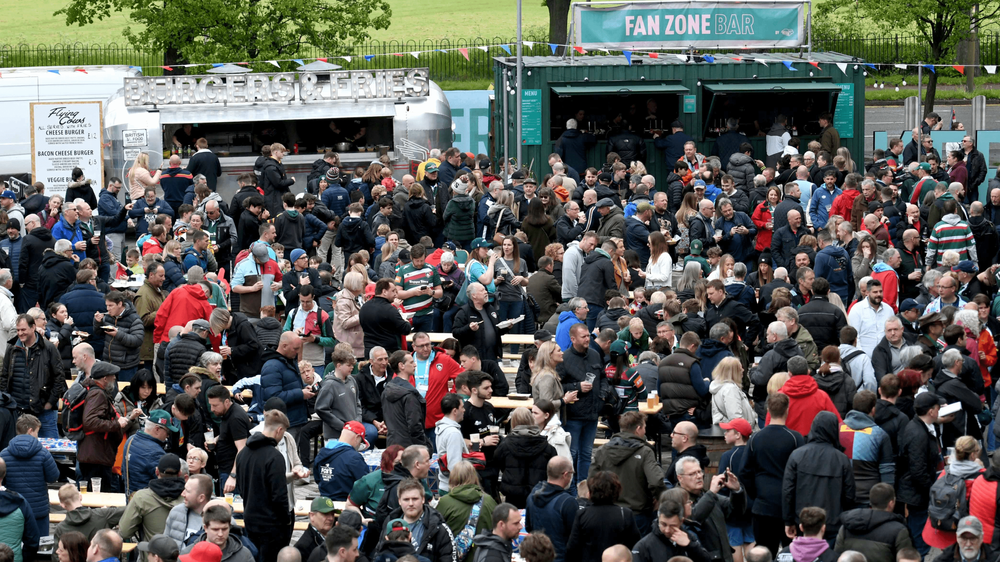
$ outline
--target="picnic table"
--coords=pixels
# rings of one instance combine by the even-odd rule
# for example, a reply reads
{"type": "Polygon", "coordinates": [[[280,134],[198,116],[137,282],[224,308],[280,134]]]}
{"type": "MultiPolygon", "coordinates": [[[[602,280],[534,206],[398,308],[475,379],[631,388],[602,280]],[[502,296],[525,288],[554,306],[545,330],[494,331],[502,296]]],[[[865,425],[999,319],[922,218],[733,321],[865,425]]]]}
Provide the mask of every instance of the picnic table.
{"type": "Polygon", "coordinates": [[[77,450],[77,442],[69,439],[43,438],[39,438],[41,445],[51,453],[54,454],[75,454],[77,450]]]}
{"type": "MultiPolygon", "coordinates": [[[[122,493],[111,493],[107,492],[93,493],[81,490],[82,500],[82,505],[86,507],[126,507],[126,496],[122,493]]],[[[59,506],[58,490],[49,489],[48,494],[51,506],[59,506]]]]}
{"type": "MultiPolygon", "coordinates": [[[[487,400],[494,408],[501,409],[515,409],[519,407],[531,408],[533,405],[533,399],[529,397],[523,399],[495,396],[487,400]]],[[[649,415],[654,415],[661,411],[663,406],[662,402],[658,404],[655,408],[649,408],[646,401],[644,400],[639,402],[639,411],[644,414],[649,415]]]]}
{"type": "MultiPolygon", "coordinates": [[[[504,345],[510,345],[514,344],[521,345],[530,345],[534,344],[534,338],[533,334],[506,334],[501,336],[501,340],[504,345]]],[[[432,343],[440,343],[449,338],[455,337],[450,333],[443,333],[429,332],[428,335],[432,343]]],[[[412,333],[407,336],[407,341],[412,341],[413,335],[412,333]]]]}

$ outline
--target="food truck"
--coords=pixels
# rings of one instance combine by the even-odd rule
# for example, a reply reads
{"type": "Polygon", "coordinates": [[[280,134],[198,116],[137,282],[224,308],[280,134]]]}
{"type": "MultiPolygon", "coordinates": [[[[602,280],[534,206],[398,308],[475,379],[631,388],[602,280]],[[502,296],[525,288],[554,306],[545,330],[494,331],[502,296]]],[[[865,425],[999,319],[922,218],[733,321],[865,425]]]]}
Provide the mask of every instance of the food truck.
{"type": "Polygon", "coordinates": [[[344,70],[225,74],[197,76],[127,77],[121,89],[107,102],[104,117],[104,136],[111,149],[104,152],[107,174],[124,176],[140,152],[149,153],[151,170],[157,168],[172,154],[180,155],[184,164],[195,149],[191,146],[197,138],[206,138],[209,148],[221,159],[222,173],[216,189],[227,202],[238,189],[236,180],[243,172],[252,172],[262,146],[281,142],[290,152],[282,161],[287,173],[297,181],[292,192],[303,191],[312,163],[329,150],[338,153],[346,174],[356,166],[367,167],[374,160],[387,156],[397,178],[411,170],[411,163],[425,160],[430,149],[451,146],[452,122],[449,104],[440,87],[429,79],[427,68],[376,70],[344,70]]]}
{"type": "MultiPolygon", "coordinates": [[[[646,143],[646,169],[655,176],[664,178],[673,166],[654,145],[653,135],[670,135],[672,121],[681,121],[685,132],[696,140],[699,153],[710,156],[716,138],[725,131],[726,118],[737,117],[740,131],[746,134],[758,160],[766,160],[765,135],[779,114],[787,116],[790,132],[801,140],[800,154],[820,134],[818,115],[831,112],[843,146],[848,148],[856,162],[861,162],[864,148],[864,67],[861,62],[846,55],[827,52],[766,54],[767,62],[755,62],[753,53],[713,55],[713,62],[697,55],[646,57],[604,56],[524,57],[522,73],[522,165],[532,165],[536,178],[551,172],[547,161],[570,118],[576,119],[579,128],[594,135],[597,143],[588,150],[587,161],[594,164],[606,162],[608,139],[624,119],[646,143]]],[[[513,156],[516,150],[514,114],[516,99],[509,89],[498,86],[499,95],[508,99],[496,101],[492,117],[495,154],[513,156]]],[[[494,58],[495,83],[514,85],[515,57],[494,58]]]]}

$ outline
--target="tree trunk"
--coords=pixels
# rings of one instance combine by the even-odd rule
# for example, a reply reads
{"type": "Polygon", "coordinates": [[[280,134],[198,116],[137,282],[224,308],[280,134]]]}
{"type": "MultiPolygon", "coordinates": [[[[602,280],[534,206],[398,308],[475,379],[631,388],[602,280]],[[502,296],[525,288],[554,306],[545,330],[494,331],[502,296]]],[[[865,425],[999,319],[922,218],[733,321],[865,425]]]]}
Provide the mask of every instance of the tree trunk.
{"type": "Polygon", "coordinates": [[[164,54],[164,66],[168,66],[173,68],[173,70],[168,70],[164,69],[164,75],[184,75],[186,72],[186,68],[177,65],[183,64],[179,51],[176,47],[167,47],[164,54]]]}
{"type": "MultiPolygon", "coordinates": [[[[549,42],[554,44],[563,45],[568,43],[568,18],[571,4],[570,0],[548,0],[547,5],[549,13],[549,42]]],[[[556,55],[562,55],[565,49],[564,47],[558,47],[556,55]]]]}
{"type": "Polygon", "coordinates": [[[935,101],[936,96],[937,76],[935,72],[929,73],[928,81],[924,98],[924,111],[923,115],[925,116],[929,113],[934,111],[935,101]]]}

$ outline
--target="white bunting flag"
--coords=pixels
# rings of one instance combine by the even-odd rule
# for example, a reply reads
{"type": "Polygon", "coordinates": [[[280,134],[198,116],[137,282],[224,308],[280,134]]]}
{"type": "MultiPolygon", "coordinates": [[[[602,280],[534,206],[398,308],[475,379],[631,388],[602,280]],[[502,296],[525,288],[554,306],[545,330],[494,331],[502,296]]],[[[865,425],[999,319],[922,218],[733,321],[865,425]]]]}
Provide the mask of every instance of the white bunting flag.
{"type": "Polygon", "coordinates": [[[895,64],[894,67],[898,69],[905,70],[908,68],[908,65],[904,64],[895,64]]]}
{"type": "Polygon", "coordinates": [[[985,65],[984,67],[987,71],[991,75],[996,73],[997,67],[997,65],[985,65]]]}
{"type": "Polygon", "coordinates": [[[280,68],[280,65],[274,60],[269,60],[267,61],[270,65],[271,64],[276,67],[280,68]]]}
{"type": "Polygon", "coordinates": [[[847,72],[847,63],[836,63],[837,66],[846,76],[847,72]]]}
{"type": "Polygon", "coordinates": [[[419,59],[419,56],[420,52],[414,51],[409,53],[416,59],[419,59]]]}
{"type": "Polygon", "coordinates": [[[481,50],[485,53],[488,53],[489,49],[489,47],[487,46],[478,46],[477,48],[481,50]]]}
{"type": "Polygon", "coordinates": [[[688,56],[683,54],[675,54],[676,57],[682,62],[688,63],[688,56]]]}
{"type": "Polygon", "coordinates": [[[352,57],[350,56],[341,56],[343,57],[339,57],[349,63],[352,62],[352,57]]]}
{"type": "Polygon", "coordinates": [[[534,42],[532,41],[522,41],[522,44],[527,47],[533,49],[534,47],[534,42]]]}

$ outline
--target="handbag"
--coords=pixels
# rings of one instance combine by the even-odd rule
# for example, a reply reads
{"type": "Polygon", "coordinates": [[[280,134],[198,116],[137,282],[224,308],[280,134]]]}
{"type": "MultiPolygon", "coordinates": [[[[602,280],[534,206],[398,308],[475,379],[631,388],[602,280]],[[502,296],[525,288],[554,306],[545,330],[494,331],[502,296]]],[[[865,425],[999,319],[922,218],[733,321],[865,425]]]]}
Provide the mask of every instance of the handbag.
{"type": "Polygon", "coordinates": [[[497,245],[502,245],[503,241],[505,237],[501,233],[499,228],[501,223],[503,214],[501,210],[498,214],[497,222],[494,234],[492,238],[493,243],[497,245]]]}
{"type": "MultiPolygon", "coordinates": [[[[469,452],[462,454],[462,460],[470,462],[477,471],[485,470],[487,466],[484,452],[469,452]]],[[[447,467],[448,467],[447,453],[443,453],[439,457],[438,463],[440,472],[446,475],[451,474],[447,467]]]]}
{"type": "MultiPolygon", "coordinates": [[[[540,313],[540,306],[534,297],[529,294],[524,286],[519,286],[522,292],[522,295],[528,307],[530,307],[534,317],[537,318],[540,313]]],[[[498,261],[511,276],[513,278],[515,274],[506,263],[506,261],[501,257],[498,261]]]]}

